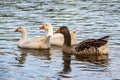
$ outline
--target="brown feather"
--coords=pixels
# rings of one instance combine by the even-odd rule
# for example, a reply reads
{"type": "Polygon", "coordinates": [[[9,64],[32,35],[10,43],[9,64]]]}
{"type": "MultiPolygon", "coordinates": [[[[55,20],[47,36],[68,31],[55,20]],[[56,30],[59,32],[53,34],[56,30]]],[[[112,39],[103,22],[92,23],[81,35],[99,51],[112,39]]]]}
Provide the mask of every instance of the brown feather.
{"type": "Polygon", "coordinates": [[[68,26],[63,26],[59,28],[61,30],[59,32],[63,34],[64,36],[64,41],[63,50],[62,48],[63,52],[64,52],[72,54],[99,54],[99,48],[104,45],[107,44],[107,40],[108,40],[110,36],[105,36],[101,38],[97,39],[88,39],[81,42],[76,45],[77,46],[72,47],[71,44],[71,38],[69,30],[67,27],[68,26]]]}
{"type": "Polygon", "coordinates": [[[107,42],[107,40],[105,40],[106,36],[99,39],[88,39],[83,41],[79,43],[75,46],[75,50],[78,52],[83,50],[87,48],[88,49],[92,46],[98,48],[101,46],[106,44],[107,42]]]}

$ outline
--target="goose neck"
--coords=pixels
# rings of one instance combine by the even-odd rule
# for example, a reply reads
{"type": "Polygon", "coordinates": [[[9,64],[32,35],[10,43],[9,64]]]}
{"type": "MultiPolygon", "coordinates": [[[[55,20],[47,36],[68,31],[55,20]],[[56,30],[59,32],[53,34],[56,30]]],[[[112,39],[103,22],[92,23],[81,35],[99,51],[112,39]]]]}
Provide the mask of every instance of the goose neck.
{"type": "Polygon", "coordinates": [[[53,27],[51,27],[53,26],[49,27],[48,31],[48,35],[53,36],[53,27]]]}
{"type": "Polygon", "coordinates": [[[25,30],[21,32],[23,33],[22,34],[21,39],[23,40],[27,40],[27,31],[25,30]]]}
{"type": "Polygon", "coordinates": [[[64,36],[64,45],[69,46],[71,46],[71,38],[70,33],[66,33],[68,34],[63,34],[64,36]]]}

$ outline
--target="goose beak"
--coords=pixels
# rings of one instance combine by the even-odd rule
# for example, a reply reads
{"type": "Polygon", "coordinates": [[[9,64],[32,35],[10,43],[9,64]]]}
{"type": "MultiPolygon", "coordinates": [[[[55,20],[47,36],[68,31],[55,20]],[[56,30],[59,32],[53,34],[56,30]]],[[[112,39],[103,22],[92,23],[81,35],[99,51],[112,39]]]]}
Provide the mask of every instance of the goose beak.
{"type": "Polygon", "coordinates": [[[41,28],[39,29],[45,29],[45,26],[43,25],[39,27],[41,28]]]}
{"type": "Polygon", "coordinates": [[[60,28],[58,28],[55,33],[60,33],[60,28]]]}
{"type": "Polygon", "coordinates": [[[14,32],[18,32],[18,28],[14,30],[14,32]]]}

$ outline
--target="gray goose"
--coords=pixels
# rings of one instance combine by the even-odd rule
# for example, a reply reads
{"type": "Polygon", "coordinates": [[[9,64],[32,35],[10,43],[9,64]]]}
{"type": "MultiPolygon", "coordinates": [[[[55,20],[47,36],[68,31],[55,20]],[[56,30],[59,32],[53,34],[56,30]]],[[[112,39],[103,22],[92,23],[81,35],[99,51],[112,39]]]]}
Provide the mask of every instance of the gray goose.
{"type": "Polygon", "coordinates": [[[77,44],[73,47],[72,47],[70,43],[71,43],[71,38],[69,30],[67,27],[68,26],[62,26],[56,30],[56,33],[62,33],[64,37],[64,43],[62,48],[63,52],[69,53],[72,54],[98,54],[103,55],[104,54],[108,54],[108,40],[110,36],[105,36],[98,39],[88,39],[81,42],[77,44]]]}

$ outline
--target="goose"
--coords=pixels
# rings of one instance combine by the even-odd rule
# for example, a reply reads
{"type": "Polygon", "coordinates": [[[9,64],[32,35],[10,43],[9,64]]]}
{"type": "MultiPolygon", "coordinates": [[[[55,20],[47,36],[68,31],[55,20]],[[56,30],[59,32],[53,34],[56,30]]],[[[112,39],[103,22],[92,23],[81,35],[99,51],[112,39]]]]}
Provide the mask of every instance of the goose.
{"type": "Polygon", "coordinates": [[[17,29],[16,28],[14,32],[20,32],[21,33],[21,37],[19,41],[18,42],[18,47],[23,48],[36,49],[49,49],[50,47],[50,42],[49,44],[50,36],[51,35],[48,35],[44,37],[34,37],[30,39],[27,39],[27,32],[25,27],[21,26],[20,25],[17,29]]]}
{"type": "Polygon", "coordinates": [[[72,47],[70,43],[71,43],[71,38],[69,30],[67,27],[68,26],[62,26],[56,30],[56,33],[60,33],[63,34],[64,38],[64,43],[62,48],[63,52],[71,54],[97,54],[101,55],[108,54],[108,40],[110,36],[105,36],[101,38],[97,39],[87,39],[77,44],[73,47],[72,47]]]}
{"type": "MultiPolygon", "coordinates": [[[[53,27],[50,23],[46,23],[42,25],[41,24],[40,29],[43,29],[47,31],[49,33],[46,35],[51,35],[50,42],[51,45],[60,46],[62,46],[64,42],[64,38],[62,34],[60,33],[54,34],[53,36],[53,27]]],[[[72,30],[70,33],[71,37],[71,45],[75,45],[76,43],[76,30],[72,30]]]]}

